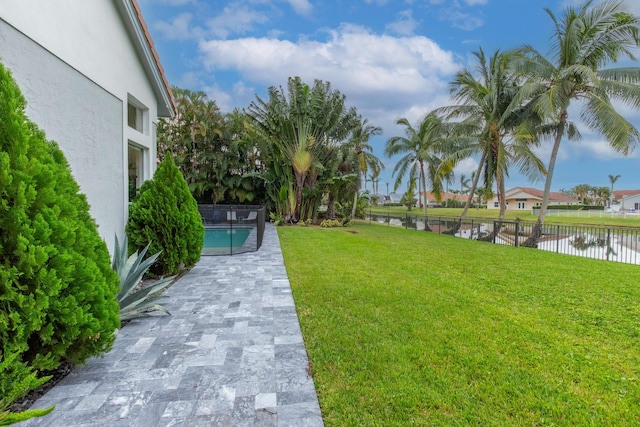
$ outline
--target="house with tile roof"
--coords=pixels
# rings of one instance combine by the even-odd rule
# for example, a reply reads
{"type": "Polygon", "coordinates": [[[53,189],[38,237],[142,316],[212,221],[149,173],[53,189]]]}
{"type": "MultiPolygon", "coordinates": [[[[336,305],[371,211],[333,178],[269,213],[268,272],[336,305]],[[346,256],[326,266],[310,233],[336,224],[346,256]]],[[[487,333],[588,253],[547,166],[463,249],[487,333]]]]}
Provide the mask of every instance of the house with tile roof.
{"type": "Polygon", "coordinates": [[[614,190],[613,193],[613,203],[616,204],[622,204],[623,200],[631,198],[631,197],[640,195],[640,190],[614,190]]]}
{"type": "Polygon", "coordinates": [[[616,203],[619,207],[618,211],[627,212],[633,212],[637,213],[640,212],[640,190],[620,190],[618,191],[614,191],[614,207],[616,203]]]}
{"type": "Polygon", "coordinates": [[[44,1],[4,0],[0,9],[0,60],[12,73],[28,103],[26,113],[46,134],[48,138],[56,141],[65,154],[75,178],[91,206],[91,212],[99,226],[99,231],[111,250],[114,234],[122,235],[126,223],[130,193],[152,176],[156,167],[156,125],[159,117],[173,117],[177,111],[167,80],[136,0],[66,0],[44,1]]]}
{"type": "MultiPolygon", "coordinates": [[[[541,206],[543,198],[544,191],[532,188],[524,187],[516,187],[505,191],[505,197],[507,206],[507,210],[529,210],[541,206]]],[[[563,193],[555,192],[551,192],[549,196],[549,205],[578,205],[582,203],[578,200],[563,193]]],[[[497,196],[495,196],[487,202],[487,209],[499,209],[499,202],[497,196]]]]}

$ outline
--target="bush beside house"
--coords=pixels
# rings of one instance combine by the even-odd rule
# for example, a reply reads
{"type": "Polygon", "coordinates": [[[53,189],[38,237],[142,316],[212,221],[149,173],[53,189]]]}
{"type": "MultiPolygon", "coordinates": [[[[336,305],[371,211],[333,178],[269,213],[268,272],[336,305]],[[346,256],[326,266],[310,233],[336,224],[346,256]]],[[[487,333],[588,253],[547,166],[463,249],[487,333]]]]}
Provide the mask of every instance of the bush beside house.
{"type": "Polygon", "coordinates": [[[171,275],[178,273],[181,269],[192,267],[200,258],[204,237],[204,228],[196,201],[193,197],[183,176],[169,154],[158,167],[152,180],[146,181],[140,189],[140,193],[130,206],[127,230],[130,251],[142,249],[148,244],[150,253],[162,252],[156,262],[151,268],[154,274],[171,275]]]}
{"type": "MultiPolygon", "coordinates": [[[[96,223],[89,214],[89,206],[84,195],[80,193],[64,155],[56,143],[46,140],[45,135],[24,114],[26,102],[9,71],[0,64],[0,363],[0,396],[13,396],[17,384],[23,384],[26,376],[57,368],[63,360],[80,363],[111,348],[114,340],[114,332],[119,326],[119,307],[115,297],[119,287],[118,275],[110,268],[110,257],[105,243],[98,234],[96,223]]],[[[30,388],[38,384],[31,382],[30,388]]]]}

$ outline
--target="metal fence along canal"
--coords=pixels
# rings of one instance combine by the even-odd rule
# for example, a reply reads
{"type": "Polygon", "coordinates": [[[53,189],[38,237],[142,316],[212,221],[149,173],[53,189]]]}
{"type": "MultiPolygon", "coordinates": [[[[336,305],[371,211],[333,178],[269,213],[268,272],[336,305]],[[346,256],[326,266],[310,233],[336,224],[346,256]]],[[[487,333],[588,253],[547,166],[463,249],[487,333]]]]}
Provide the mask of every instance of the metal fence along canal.
{"type": "MultiPolygon", "coordinates": [[[[542,235],[538,242],[538,249],[559,253],[596,259],[632,264],[640,264],[640,229],[553,224],[544,224],[542,231],[542,235]]],[[[499,221],[486,219],[468,218],[462,223],[459,218],[449,217],[413,215],[370,214],[367,220],[411,229],[451,235],[456,237],[489,242],[502,245],[521,246],[530,235],[535,223],[522,221],[499,221]]]]}

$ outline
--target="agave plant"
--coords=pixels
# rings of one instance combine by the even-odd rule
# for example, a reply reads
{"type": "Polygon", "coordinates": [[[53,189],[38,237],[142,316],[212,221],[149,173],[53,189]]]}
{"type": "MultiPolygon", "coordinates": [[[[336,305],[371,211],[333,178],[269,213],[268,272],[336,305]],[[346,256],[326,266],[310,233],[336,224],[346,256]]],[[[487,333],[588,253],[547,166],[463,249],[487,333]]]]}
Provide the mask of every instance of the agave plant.
{"type": "Polygon", "coordinates": [[[121,321],[148,316],[151,311],[161,311],[170,314],[166,308],[156,302],[162,298],[162,294],[172,283],[175,276],[160,279],[142,288],[138,288],[143,276],[151,265],[155,262],[161,252],[159,252],[144,259],[148,249],[149,243],[140,253],[136,251],[131,255],[127,257],[128,241],[126,235],[121,245],[116,235],[112,267],[120,277],[121,285],[117,298],[120,308],[120,317],[121,321]]]}

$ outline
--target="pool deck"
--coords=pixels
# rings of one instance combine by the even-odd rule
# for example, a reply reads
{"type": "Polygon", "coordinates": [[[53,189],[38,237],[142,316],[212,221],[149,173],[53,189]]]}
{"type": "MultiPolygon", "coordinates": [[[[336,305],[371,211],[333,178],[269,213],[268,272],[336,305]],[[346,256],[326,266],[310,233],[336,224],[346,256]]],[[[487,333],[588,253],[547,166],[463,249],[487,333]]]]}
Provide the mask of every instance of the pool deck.
{"type": "Polygon", "coordinates": [[[324,426],[312,378],[278,238],[275,227],[269,224],[266,228],[262,248],[256,252],[230,256],[204,256],[195,267],[168,289],[163,304],[173,315],[155,314],[151,317],[133,320],[119,331],[113,349],[102,358],[95,358],[80,366],[36,402],[32,408],[57,407],[51,414],[24,422],[19,426],[57,426],[74,427],[109,426],[324,426]]]}

